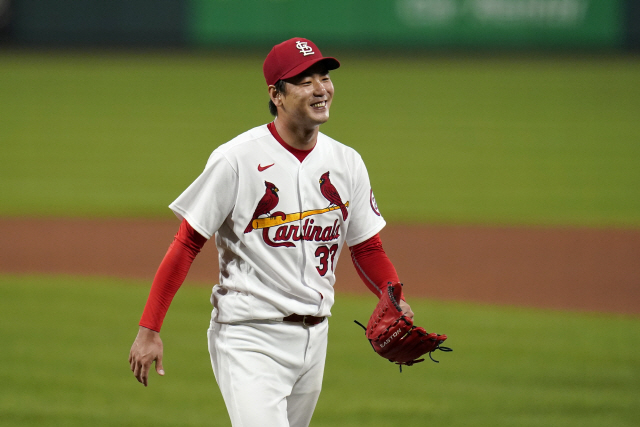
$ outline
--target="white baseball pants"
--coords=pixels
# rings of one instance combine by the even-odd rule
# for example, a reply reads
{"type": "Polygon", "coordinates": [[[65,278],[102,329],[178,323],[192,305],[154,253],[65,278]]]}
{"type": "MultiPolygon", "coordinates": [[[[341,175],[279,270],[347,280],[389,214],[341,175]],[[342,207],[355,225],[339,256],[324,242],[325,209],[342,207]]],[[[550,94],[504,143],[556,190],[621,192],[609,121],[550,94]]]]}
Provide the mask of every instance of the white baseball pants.
{"type": "Polygon", "coordinates": [[[215,377],[225,402],[233,427],[308,427],[321,390],[326,353],[328,330],[328,319],[320,324],[306,327],[299,323],[268,321],[255,321],[230,324],[222,324],[212,321],[208,334],[210,356],[215,377]]]}

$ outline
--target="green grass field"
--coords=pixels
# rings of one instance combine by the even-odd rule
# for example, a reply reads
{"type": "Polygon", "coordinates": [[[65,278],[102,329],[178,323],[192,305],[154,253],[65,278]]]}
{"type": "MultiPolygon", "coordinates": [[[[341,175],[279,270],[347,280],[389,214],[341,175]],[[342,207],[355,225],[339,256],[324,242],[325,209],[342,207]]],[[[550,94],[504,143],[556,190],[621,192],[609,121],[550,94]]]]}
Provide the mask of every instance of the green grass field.
{"type": "MultiPolygon", "coordinates": [[[[339,295],[331,323],[329,352],[323,391],[311,426],[379,427],[407,425],[499,426],[636,426],[640,415],[640,319],[610,315],[595,315],[450,303],[433,304],[426,300],[412,300],[412,307],[419,317],[435,329],[448,332],[454,352],[437,354],[440,364],[425,362],[398,372],[398,368],[374,354],[353,318],[366,319],[374,303],[373,297],[339,295]]],[[[210,367],[206,344],[206,331],[209,316],[208,289],[186,286],[179,291],[163,329],[166,377],[152,376],[147,390],[136,382],[128,368],[127,357],[148,288],[147,283],[81,278],[32,276],[0,276],[0,335],[3,339],[0,354],[0,426],[229,426],[228,419],[210,367]]]]}
{"type": "MultiPolygon", "coordinates": [[[[340,56],[344,67],[332,73],[337,92],[330,121],[322,130],[357,149],[366,160],[382,213],[391,221],[448,223],[524,224],[640,227],[640,59],[636,57],[515,57],[475,58],[433,57],[369,59],[346,54],[340,56]]],[[[251,127],[269,121],[266,90],[261,72],[262,57],[248,56],[124,53],[119,54],[7,53],[0,53],[0,114],[2,149],[0,160],[0,215],[117,216],[171,216],[166,206],[198,175],[213,148],[251,127]]]]}
{"type": "MultiPolygon", "coordinates": [[[[321,130],[357,149],[366,160],[381,211],[391,222],[640,227],[640,59],[636,57],[429,57],[372,59],[339,54],[343,67],[331,74],[337,89],[330,122],[321,130]]],[[[260,57],[207,54],[0,52],[0,201],[0,216],[131,217],[173,217],[166,206],[196,177],[215,147],[252,126],[269,121],[260,57]]],[[[440,354],[441,364],[426,362],[399,372],[373,353],[353,319],[367,320],[374,299],[340,294],[334,310],[324,390],[311,426],[580,426],[636,426],[640,417],[640,318],[411,300],[421,324],[449,334],[454,353],[440,354]]],[[[148,390],[137,383],[128,369],[127,356],[150,284],[94,278],[0,275],[0,426],[179,426],[230,425],[211,371],[205,341],[210,306],[208,289],[186,286],[178,293],[163,329],[166,378],[152,377],[148,390]]]]}

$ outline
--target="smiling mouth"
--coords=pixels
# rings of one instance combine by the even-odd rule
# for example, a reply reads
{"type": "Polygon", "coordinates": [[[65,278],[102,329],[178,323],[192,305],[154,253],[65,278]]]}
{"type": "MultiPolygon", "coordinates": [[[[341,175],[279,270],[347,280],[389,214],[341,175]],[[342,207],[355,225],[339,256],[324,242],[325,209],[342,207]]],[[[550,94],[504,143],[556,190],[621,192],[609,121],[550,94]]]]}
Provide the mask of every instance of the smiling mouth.
{"type": "Polygon", "coordinates": [[[314,108],[321,108],[326,106],[326,101],[323,101],[316,103],[310,105],[314,108]]]}

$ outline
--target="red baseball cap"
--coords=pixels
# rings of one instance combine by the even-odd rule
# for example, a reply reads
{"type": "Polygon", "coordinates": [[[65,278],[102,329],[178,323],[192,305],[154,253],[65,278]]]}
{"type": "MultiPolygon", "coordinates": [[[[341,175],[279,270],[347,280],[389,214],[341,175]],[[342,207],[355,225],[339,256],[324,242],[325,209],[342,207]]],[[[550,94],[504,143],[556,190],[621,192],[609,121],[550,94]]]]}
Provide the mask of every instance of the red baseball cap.
{"type": "Polygon", "coordinates": [[[301,73],[320,61],[324,61],[329,71],[340,67],[339,61],[332,57],[323,57],[320,51],[314,43],[307,39],[303,38],[292,38],[274,46],[269,53],[266,58],[263,65],[263,72],[267,85],[274,85],[278,80],[282,80],[293,77],[301,73]]]}

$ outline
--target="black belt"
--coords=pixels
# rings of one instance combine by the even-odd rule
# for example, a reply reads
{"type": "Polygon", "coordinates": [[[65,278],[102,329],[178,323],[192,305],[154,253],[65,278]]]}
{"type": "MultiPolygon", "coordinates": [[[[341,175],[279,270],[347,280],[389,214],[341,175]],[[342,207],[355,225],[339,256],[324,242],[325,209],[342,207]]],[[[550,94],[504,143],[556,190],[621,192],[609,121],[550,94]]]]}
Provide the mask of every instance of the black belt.
{"type": "Polygon", "coordinates": [[[285,322],[290,322],[301,323],[305,326],[313,326],[322,323],[325,319],[325,317],[319,317],[307,315],[292,314],[282,319],[285,322]]]}

